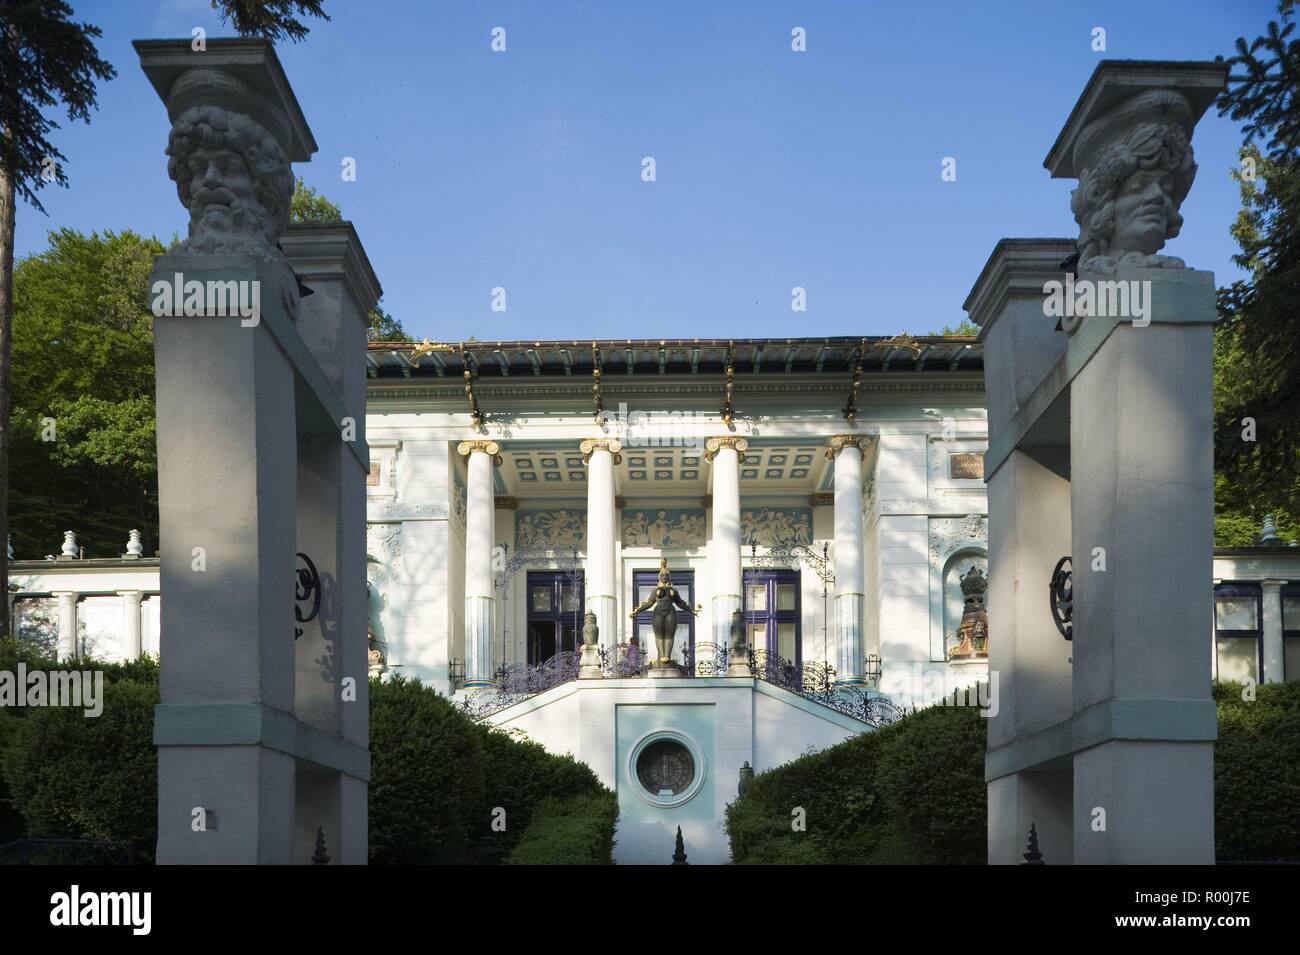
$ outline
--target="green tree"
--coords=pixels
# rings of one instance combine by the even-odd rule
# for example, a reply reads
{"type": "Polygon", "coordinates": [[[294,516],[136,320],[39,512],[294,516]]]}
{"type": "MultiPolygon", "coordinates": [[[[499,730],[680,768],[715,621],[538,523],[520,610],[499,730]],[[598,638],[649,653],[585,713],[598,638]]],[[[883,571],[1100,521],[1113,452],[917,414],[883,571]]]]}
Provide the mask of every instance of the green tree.
{"type": "MultiPolygon", "coordinates": [[[[67,187],[63,155],[46,136],[58,126],[42,111],[63,104],[70,120],[89,121],[90,111],[97,106],[96,83],[115,77],[114,67],[100,57],[94,42],[103,32],[95,26],[71,21],[72,10],[63,0],[8,0],[0,5],[0,145],[0,586],[8,593],[8,563],[5,542],[9,535],[10,485],[13,385],[12,372],[15,200],[19,195],[39,211],[45,211],[35,193],[49,181],[67,187]]],[[[0,609],[0,638],[9,633],[8,600],[0,609]]]]}
{"type": "Polygon", "coordinates": [[[976,336],[980,333],[980,328],[968,318],[964,318],[955,326],[944,325],[939,331],[930,333],[930,335],[937,336],[976,336]]]}
{"type": "Polygon", "coordinates": [[[1280,0],[1280,21],[1269,22],[1265,34],[1250,42],[1238,37],[1227,90],[1218,99],[1218,111],[1244,123],[1245,138],[1239,167],[1232,171],[1240,186],[1242,204],[1231,231],[1241,250],[1234,258],[1248,276],[1218,291],[1219,323],[1215,330],[1216,454],[1221,497],[1217,497],[1216,543],[1240,543],[1246,526],[1258,527],[1264,513],[1277,513],[1283,537],[1300,536],[1300,326],[1294,306],[1300,299],[1300,104],[1296,87],[1300,74],[1300,40],[1294,39],[1294,0],[1280,0]]]}
{"type": "MultiPolygon", "coordinates": [[[[301,178],[297,176],[290,206],[290,219],[292,223],[335,222],[343,220],[341,207],[305,183],[301,178]]],[[[368,317],[367,337],[369,341],[392,342],[408,342],[414,340],[405,330],[400,321],[384,310],[380,301],[371,311],[368,317]]]]}
{"type": "Polygon", "coordinates": [[[15,269],[14,290],[13,474],[11,483],[14,551],[25,558],[51,553],[62,530],[74,529],[90,555],[120,555],[130,529],[139,528],[150,551],[157,543],[157,463],[155,450],[152,317],[146,307],[148,282],[154,256],[165,251],[161,242],[129,232],[84,235],[72,229],[50,232],[48,249],[20,260],[15,269]]]}
{"type": "Polygon", "coordinates": [[[223,23],[232,22],[236,32],[243,36],[259,36],[273,41],[284,37],[296,42],[304,38],[310,30],[295,15],[303,14],[319,18],[329,23],[330,19],[322,10],[323,0],[212,0],[211,5],[219,14],[223,23]]]}

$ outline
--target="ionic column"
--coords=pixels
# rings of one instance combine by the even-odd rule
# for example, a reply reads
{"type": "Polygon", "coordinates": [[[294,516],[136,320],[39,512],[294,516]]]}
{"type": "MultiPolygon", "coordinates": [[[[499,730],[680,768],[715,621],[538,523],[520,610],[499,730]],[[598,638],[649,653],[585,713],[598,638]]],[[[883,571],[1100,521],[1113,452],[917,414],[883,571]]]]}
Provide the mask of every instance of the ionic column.
{"type": "Polygon", "coordinates": [[[467,456],[467,481],[464,614],[466,667],[466,689],[481,688],[493,685],[492,649],[495,619],[495,598],[493,582],[492,555],[495,541],[493,467],[500,462],[498,442],[486,440],[460,442],[457,453],[467,456]]]}
{"type": "Polygon", "coordinates": [[[588,469],[588,499],[586,565],[586,608],[595,614],[599,630],[599,646],[610,649],[616,646],[619,632],[616,603],[615,528],[615,491],[614,466],[621,461],[621,444],[616,440],[603,438],[582,440],[580,449],[588,469]]]}
{"type": "Polygon", "coordinates": [[[848,435],[832,437],[827,455],[834,465],[834,554],[835,588],[834,609],[838,654],[836,669],[840,682],[858,685],[864,684],[862,623],[864,603],[864,549],[862,507],[863,485],[861,436],[848,435]]]}
{"type": "Polygon", "coordinates": [[[131,661],[139,658],[142,651],[141,628],[141,590],[121,590],[116,592],[123,598],[123,641],[122,648],[125,659],[131,661]]]}
{"type": "Polygon", "coordinates": [[[77,623],[76,605],[79,596],[77,592],[64,591],[51,593],[58,601],[58,628],[57,657],[59,661],[74,659],[78,656],[77,623]]]}
{"type": "Polygon", "coordinates": [[[1262,596],[1262,617],[1261,622],[1263,645],[1263,683],[1281,682],[1284,678],[1284,656],[1281,587],[1285,581],[1273,579],[1261,580],[1262,596]]]}
{"type": "Polygon", "coordinates": [[[712,532],[709,560],[712,580],[711,611],[712,642],[717,646],[728,646],[730,626],[733,612],[741,607],[741,541],[739,475],[740,453],[747,449],[747,440],[741,437],[725,436],[707,439],[705,459],[712,463],[713,477],[712,500],[712,532]]]}

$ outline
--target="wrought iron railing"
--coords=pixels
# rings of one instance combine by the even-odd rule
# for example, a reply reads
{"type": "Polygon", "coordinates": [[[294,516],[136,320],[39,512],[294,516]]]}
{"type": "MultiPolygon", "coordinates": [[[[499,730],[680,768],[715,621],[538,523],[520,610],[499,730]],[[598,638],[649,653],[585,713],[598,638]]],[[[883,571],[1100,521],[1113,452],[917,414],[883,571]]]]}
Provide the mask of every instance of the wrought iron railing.
{"type": "MultiPolygon", "coordinates": [[[[750,648],[748,652],[747,668],[751,676],[833,710],[874,726],[881,726],[897,721],[906,713],[886,697],[870,694],[866,688],[839,682],[834,667],[822,662],[795,663],[772,652],[750,648]]],[[[460,701],[460,705],[473,719],[481,719],[578,677],[579,651],[565,651],[538,665],[515,664],[498,668],[494,688],[469,695],[460,701]]],[[[682,647],[682,675],[688,677],[722,676],[727,673],[731,649],[701,642],[697,647],[682,647]]],[[[602,673],[608,678],[633,678],[646,676],[652,657],[634,645],[600,649],[602,673]]]]}

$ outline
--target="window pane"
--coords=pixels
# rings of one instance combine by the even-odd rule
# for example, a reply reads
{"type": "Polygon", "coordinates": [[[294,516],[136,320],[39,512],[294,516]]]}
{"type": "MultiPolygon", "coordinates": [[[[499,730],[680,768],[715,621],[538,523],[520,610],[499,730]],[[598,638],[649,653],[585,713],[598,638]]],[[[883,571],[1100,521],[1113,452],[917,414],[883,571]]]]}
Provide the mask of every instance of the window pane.
{"type": "Polygon", "coordinates": [[[1284,679],[1288,681],[1300,681],[1300,638],[1289,638],[1284,641],[1284,679]]]}
{"type": "Polygon", "coordinates": [[[792,661],[796,659],[795,645],[796,625],[792,623],[778,623],[777,628],[777,654],[786,659],[792,661]]]}
{"type": "Polygon", "coordinates": [[[747,588],[747,597],[750,604],[749,609],[758,612],[766,612],[767,608],[767,589],[765,584],[757,584],[751,583],[747,588]]]}
{"type": "Polygon", "coordinates": [[[532,587],[532,600],[533,610],[537,612],[550,612],[552,608],[551,603],[552,590],[549,585],[532,587]]]}
{"type": "Polygon", "coordinates": [[[692,584],[688,582],[686,583],[675,583],[674,585],[678,591],[678,593],[683,602],[689,605],[693,605],[692,596],[692,584]]]}
{"type": "Polygon", "coordinates": [[[1283,614],[1283,629],[1300,631],[1300,596],[1284,596],[1282,600],[1283,614]]]}
{"type": "Polygon", "coordinates": [[[1217,640],[1218,650],[1218,680],[1226,682],[1231,681],[1258,680],[1257,640],[1253,638],[1229,637],[1222,637],[1217,640]]]}
{"type": "Polygon", "coordinates": [[[794,583],[778,583],[776,589],[776,609],[779,611],[792,611],[796,609],[796,588],[794,583]]]}
{"type": "Polygon", "coordinates": [[[637,585],[637,604],[639,605],[652,596],[657,584],[649,583],[637,585]]]}
{"type": "Polygon", "coordinates": [[[655,651],[655,646],[653,630],[651,624],[646,623],[642,623],[637,626],[637,634],[641,647],[645,650],[651,652],[655,651]]]}
{"type": "Polygon", "coordinates": [[[766,626],[762,624],[749,624],[749,642],[750,646],[758,649],[766,649],[766,626]]]}
{"type": "Polygon", "coordinates": [[[561,600],[562,604],[561,608],[563,612],[572,612],[578,608],[577,593],[575,589],[570,585],[566,584],[561,587],[561,600]]]}
{"type": "Polygon", "coordinates": [[[1216,597],[1216,624],[1219,630],[1258,630],[1257,615],[1257,601],[1253,596],[1216,597]]]}

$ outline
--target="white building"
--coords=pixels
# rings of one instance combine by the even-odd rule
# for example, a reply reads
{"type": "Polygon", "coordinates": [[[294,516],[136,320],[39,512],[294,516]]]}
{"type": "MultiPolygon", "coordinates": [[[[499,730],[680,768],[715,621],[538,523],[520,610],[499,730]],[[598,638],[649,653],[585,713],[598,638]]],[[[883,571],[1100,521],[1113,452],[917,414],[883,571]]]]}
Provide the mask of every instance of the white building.
{"type": "MultiPolygon", "coordinates": [[[[621,861],[667,861],[678,824],[693,862],[726,861],[728,848],[719,824],[746,765],[758,772],[843,739],[950,690],[989,680],[984,653],[950,660],[964,606],[959,577],[986,564],[985,423],[982,347],[971,339],[673,340],[372,345],[368,348],[368,538],[373,671],[411,676],[464,701],[471,711],[587,762],[620,796],[618,856],[621,861]],[[692,615],[680,613],[672,657],[684,668],[678,678],[649,679],[640,665],[654,648],[650,611],[629,615],[654,587],[661,559],[692,615]],[[741,609],[755,666],[739,677],[722,660],[735,609],[741,609]],[[598,622],[604,677],[575,679],[587,610],[598,622]]],[[[158,649],[158,566],[151,558],[74,559],[75,545],[61,559],[14,562],[16,629],[72,655],[119,658],[158,649]]],[[[1300,679],[1300,549],[1265,547],[1220,553],[1214,564],[1219,597],[1213,669],[1222,676],[1300,679]]],[[[1047,566],[1040,580],[1023,583],[1043,591],[1043,637],[1071,652],[1050,622],[1047,566]]]]}

